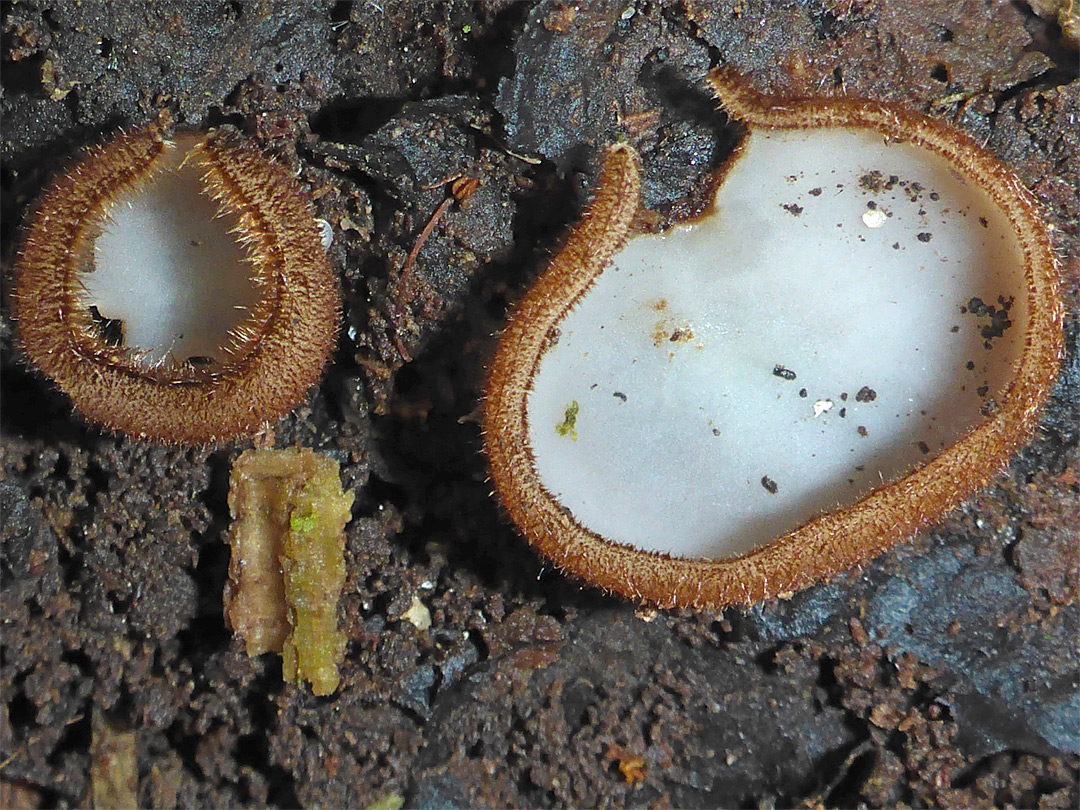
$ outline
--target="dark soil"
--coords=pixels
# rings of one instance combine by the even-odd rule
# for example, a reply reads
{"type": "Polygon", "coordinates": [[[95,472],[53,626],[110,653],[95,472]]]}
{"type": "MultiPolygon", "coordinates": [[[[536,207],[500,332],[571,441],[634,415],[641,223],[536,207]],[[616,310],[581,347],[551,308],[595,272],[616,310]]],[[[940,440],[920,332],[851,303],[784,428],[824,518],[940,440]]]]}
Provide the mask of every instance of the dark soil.
{"type": "Polygon", "coordinates": [[[23,363],[5,301],[0,337],[3,391],[0,502],[3,511],[0,806],[87,806],[95,715],[136,731],[139,804],[156,807],[299,806],[492,806],[1077,806],[1080,744],[1080,593],[1080,359],[1078,355],[1080,99],[1076,51],[1024,3],[972,0],[817,0],[552,3],[134,2],[3,2],[2,253],[6,292],[25,212],[46,183],[80,147],[153,119],[164,106],[185,126],[235,125],[298,173],[335,232],[331,256],[345,286],[345,320],[334,364],[307,402],[275,427],[278,446],[305,445],[335,457],[356,496],[341,619],[350,639],[339,693],[325,699],[283,682],[276,656],[248,659],[222,620],[229,465],[249,442],[212,450],[155,447],[86,427],[57,389],[23,363]],[[1007,162],[1042,201],[1065,269],[1069,356],[1035,439],[989,487],[942,523],[863,568],[785,600],[715,615],[643,611],[561,577],[530,552],[490,499],[476,413],[494,333],[583,205],[600,144],[628,138],[644,155],[647,203],[659,224],[695,212],[736,135],[701,87],[707,69],[732,64],[764,91],[842,93],[899,100],[963,127],[1007,162]],[[474,195],[447,208],[409,272],[401,271],[417,237],[459,176],[481,181],[474,195]],[[416,597],[432,612],[430,630],[402,619],[416,597]]]}

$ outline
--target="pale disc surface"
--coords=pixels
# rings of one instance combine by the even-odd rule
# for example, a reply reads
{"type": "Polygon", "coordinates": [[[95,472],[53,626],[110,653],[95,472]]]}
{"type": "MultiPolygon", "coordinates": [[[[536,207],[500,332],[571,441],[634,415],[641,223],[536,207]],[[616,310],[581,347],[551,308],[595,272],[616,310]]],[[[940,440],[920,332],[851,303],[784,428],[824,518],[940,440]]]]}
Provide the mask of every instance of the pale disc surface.
{"type": "Polygon", "coordinates": [[[114,205],[93,250],[94,271],[82,273],[86,306],[96,305],[102,317],[123,320],[125,345],[146,351],[145,362],[154,363],[165,359],[180,363],[193,356],[221,359],[220,347],[228,340],[229,332],[245,319],[259,298],[242,247],[228,230],[235,225],[226,218],[218,218],[216,204],[203,192],[199,170],[189,163],[178,170],[170,170],[184,157],[181,147],[172,147],[168,167],[146,186],[114,205]]]}
{"type": "Polygon", "coordinates": [[[943,160],[907,144],[886,145],[879,133],[833,130],[753,131],[718,193],[714,213],[693,225],[633,239],[560,326],[560,338],[542,359],[528,403],[529,435],[541,481],[582,524],[610,540],[680,556],[722,558],[744,553],[835,507],[849,505],[883,481],[893,481],[954,442],[981,421],[980,411],[1007,386],[1022,348],[1027,316],[1023,267],[1009,223],[985,193],[962,179],[943,160]],[[993,336],[994,317],[973,298],[999,311],[1009,302],[1004,336],[993,336]],[[778,365],[796,373],[792,381],[773,374],[778,365]]]}

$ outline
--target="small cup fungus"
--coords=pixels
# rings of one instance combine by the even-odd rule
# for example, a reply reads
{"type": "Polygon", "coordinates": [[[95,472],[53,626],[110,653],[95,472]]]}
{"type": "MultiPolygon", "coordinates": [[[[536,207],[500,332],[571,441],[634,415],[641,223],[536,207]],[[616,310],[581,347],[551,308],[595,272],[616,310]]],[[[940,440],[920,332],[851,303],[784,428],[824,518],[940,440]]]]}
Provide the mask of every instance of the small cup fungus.
{"type": "Polygon", "coordinates": [[[866,560],[938,519],[987,482],[1031,435],[1057,371],[1063,342],[1057,270],[1044,224],[1029,192],[998,161],[957,130],[902,108],[870,101],[773,99],[758,95],[729,72],[717,71],[709,79],[724,110],[747,127],[741,143],[716,176],[715,200],[702,216],[658,234],[633,233],[641,173],[636,152],[623,144],[608,148],[593,202],[562,248],[516,309],[500,341],[485,400],[485,440],[497,493],[516,524],[540,553],[594,585],[661,606],[719,607],[793,592],[866,560]]]}
{"type": "Polygon", "coordinates": [[[56,382],[88,420],[135,436],[176,443],[216,443],[248,435],[294,407],[318,378],[334,347],[339,318],[340,292],[322,246],[311,203],[291,174],[230,130],[168,137],[169,122],[165,119],[91,149],[45,192],[30,223],[17,265],[13,304],[21,343],[32,363],[56,382]]]}

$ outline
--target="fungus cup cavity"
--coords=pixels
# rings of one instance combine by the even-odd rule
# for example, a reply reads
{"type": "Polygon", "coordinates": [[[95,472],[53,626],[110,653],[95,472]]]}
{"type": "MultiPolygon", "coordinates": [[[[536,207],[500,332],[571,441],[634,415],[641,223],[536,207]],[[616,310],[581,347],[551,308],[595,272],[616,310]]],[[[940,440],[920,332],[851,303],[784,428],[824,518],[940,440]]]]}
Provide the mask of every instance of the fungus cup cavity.
{"type": "Polygon", "coordinates": [[[13,305],[21,343],[33,365],[55,381],[87,419],[134,436],[175,443],[212,444],[249,435],[293,408],[319,378],[335,344],[341,293],[324,251],[310,200],[289,172],[231,130],[172,136],[165,115],[157,124],[124,134],[87,152],[41,196],[17,262],[13,305]]]}
{"type": "Polygon", "coordinates": [[[747,127],[741,143],[716,176],[715,200],[702,216],[658,234],[633,233],[641,177],[637,156],[627,145],[608,147],[592,205],[509,320],[493,363],[485,403],[485,440],[497,494],[517,526],[542,554],[594,585],[661,606],[719,607],[793,592],[866,560],[938,519],[987,482],[1031,435],[1057,371],[1063,344],[1057,269],[1044,224],[1030,194],[1014,176],[961,132],[897,106],[858,100],[771,99],[753,92],[731,73],[717,70],[709,80],[724,110],[747,127]]]}

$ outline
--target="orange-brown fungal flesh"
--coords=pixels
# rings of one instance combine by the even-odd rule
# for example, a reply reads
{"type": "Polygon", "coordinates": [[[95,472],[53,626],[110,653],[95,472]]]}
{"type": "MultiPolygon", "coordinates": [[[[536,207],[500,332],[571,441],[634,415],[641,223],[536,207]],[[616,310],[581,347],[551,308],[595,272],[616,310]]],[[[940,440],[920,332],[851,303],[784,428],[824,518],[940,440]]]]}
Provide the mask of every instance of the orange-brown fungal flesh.
{"type": "Polygon", "coordinates": [[[496,493],[516,525],[535,548],[561,568],[595,586],[662,607],[714,608],[750,603],[796,591],[866,561],[935,521],[987,483],[1031,436],[1056,375],[1062,352],[1062,308],[1058,292],[1058,271],[1045,226],[1032,196],[1016,177],[962,132],[894,105],[858,100],[773,99],[753,92],[734,74],[722,69],[709,76],[712,87],[726,113],[756,129],[839,127],[880,132],[887,141],[909,143],[942,157],[969,182],[985,190],[1007,218],[1023,259],[1029,315],[1024,344],[1011,383],[979,424],[924,465],[866,494],[848,507],[824,514],[741,556],[722,559],[679,558],[633,548],[606,539],[583,526],[541,483],[530,444],[527,407],[533,381],[549,343],[558,339],[560,322],[593,284],[629,236],[640,193],[640,168],[634,151],[624,146],[609,147],[594,199],[560,251],[514,311],[503,334],[491,368],[484,408],[484,434],[496,493]]]}
{"type": "Polygon", "coordinates": [[[256,147],[230,131],[179,136],[174,143],[160,124],[120,135],[104,145],[90,148],[67,172],[55,179],[39,201],[17,261],[13,304],[20,342],[31,362],[60,386],[87,420],[133,436],[172,443],[213,444],[250,435],[296,406],[320,376],[335,344],[340,308],[340,289],[323,250],[312,205],[301,187],[285,168],[264,157],[256,147]],[[188,362],[145,363],[137,351],[107,342],[85,306],[82,276],[113,205],[134,195],[166,167],[169,150],[188,149],[183,162],[196,165],[202,177],[202,193],[211,198],[244,250],[258,299],[221,347],[222,361],[207,369],[188,362]]]}

